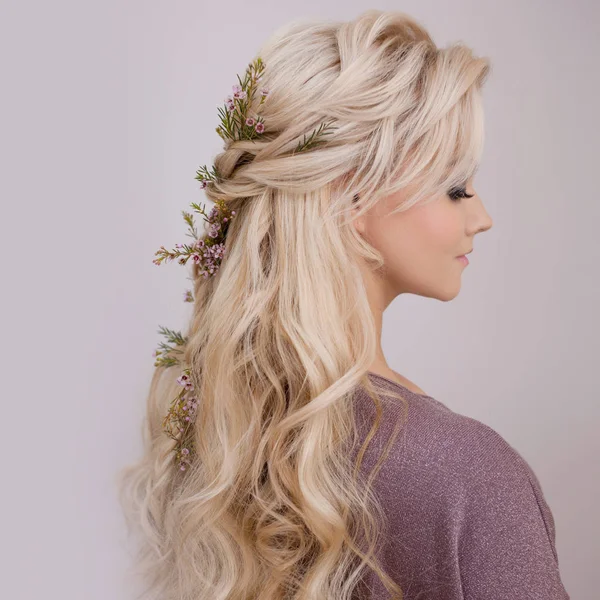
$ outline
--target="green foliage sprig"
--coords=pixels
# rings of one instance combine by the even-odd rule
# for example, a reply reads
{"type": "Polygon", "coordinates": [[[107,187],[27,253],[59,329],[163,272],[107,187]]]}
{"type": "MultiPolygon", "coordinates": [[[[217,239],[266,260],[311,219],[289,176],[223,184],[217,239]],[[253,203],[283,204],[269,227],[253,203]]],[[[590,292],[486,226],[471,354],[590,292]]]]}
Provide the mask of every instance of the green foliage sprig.
{"type": "Polygon", "coordinates": [[[180,364],[180,359],[176,356],[183,353],[187,338],[177,331],[174,331],[165,327],[159,326],[158,332],[167,338],[167,342],[161,342],[158,348],[154,352],[155,361],[154,366],[168,367],[180,364]]]}
{"type": "Polygon", "coordinates": [[[219,107],[218,111],[221,118],[221,125],[215,129],[222,139],[239,140],[245,139],[250,140],[254,139],[264,132],[264,120],[257,114],[269,93],[268,89],[264,87],[260,90],[261,98],[254,116],[249,116],[249,110],[254,101],[258,83],[262,76],[265,66],[262,60],[260,56],[248,65],[243,81],[237,76],[239,84],[232,87],[233,95],[226,98],[224,109],[219,107]]]}
{"type": "MultiPolygon", "coordinates": [[[[254,140],[266,131],[264,119],[260,116],[259,112],[269,93],[268,88],[264,87],[258,88],[265,66],[261,58],[257,57],[253,62],[249,64],[243,80],[238,77],[239,84],[232,87],[233,94],[226,98],[224,107],[217,107],[221,123],[215,130],[223,140],[254,140]],[[257,91],[262,95],[254,113],[250,115],[250,109],[253,105],[257,91]]],[[[304,135],[303,140],[298,143],[292,154],[302,152],[313,148],[323,141],[323,136],[329,135],[335,128],[332,121],[322,124],[308,136],[304,135]]],[[[200,181],[200,188],[203,189],[210,183],[222,178],[214,166],[208,169],[205,165],[197,170],[195,178],[200,181]]]]}
{"type": "Polygon", "coordinates": [[[206,213],[204,206],[200,206],[196,203],[191,204],[194,211],[202,215],[204,219],[208,224],[208,234],[203,238],[199,238],[192,212],[182,211],[183,217],[188,226],[188,235],[195,241],[191,244],[176,244],[174,250],[169,251],[162,245],[155,254],[154,264],[160,265],[164,261],[172,261],[176,259],[179,264],[184,265],[191,259],[199,268],[199,274],[206,277],[213,275],[218,271],[223,257],[226,251],[225,246],[225,239],[230,221],[237,212],[229,208],[223,200],[217,199],[210,213],[206,213]]]}
{"type": "Polygon", "coordinates": [[[307,139],[305,134],[302,142],[299,143],[294,152],[295,153],[301,152],[310,149],[314,147],[318,144],[322,142],[322,136],[329,135],[332,131],[336,129],[330,125],[334,122],[330,122],[328,123],[322,123],[318,129],[314,130],[307,139]]]}

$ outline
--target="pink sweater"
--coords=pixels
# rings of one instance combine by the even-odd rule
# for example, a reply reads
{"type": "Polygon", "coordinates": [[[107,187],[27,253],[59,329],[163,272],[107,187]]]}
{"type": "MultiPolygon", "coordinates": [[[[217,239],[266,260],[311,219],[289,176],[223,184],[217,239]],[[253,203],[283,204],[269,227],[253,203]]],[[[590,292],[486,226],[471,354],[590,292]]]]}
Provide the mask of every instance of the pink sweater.
{"type": "MultiPolygon", "coordinates": [[[[370,380],[401,393],[408,403],[407,422],[400,432],[375,480],[375,489],[388,520],[388,526],[378,550],[378,557],[385,570],[401,587],[407,600],[566,600],[570,598],[561,581],[555,542],[555,523],[536,476],[526,461],[500,434],[481,422],[454,412],[432,397],[416,394],[396,382],[374,373],[369,373],[370,380]]],[[[381,395],[384,406],[382,423],[364,458],[363,473],[368,474],[389,437],[395,422],[401,417],[396,401],[381,395]]],[[[368,434],[375,412],[372,403],[363,389],[358,389],[356,407],[359,429],[368,434]]],[[[387,600],[390,596],[374,572],[369,571],[368,583],[372,600],[387,600]]]]}

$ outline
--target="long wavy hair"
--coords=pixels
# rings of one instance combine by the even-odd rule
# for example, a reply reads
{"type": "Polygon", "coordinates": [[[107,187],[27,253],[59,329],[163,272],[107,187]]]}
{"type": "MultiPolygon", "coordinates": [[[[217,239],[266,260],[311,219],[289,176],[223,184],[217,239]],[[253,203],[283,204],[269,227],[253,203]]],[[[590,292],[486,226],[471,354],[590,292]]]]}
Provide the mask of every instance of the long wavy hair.
{"type": "Polygon", "coordinates": [[[363,455],[380,425],[383,401],[404,402],[400,394],[382,390],[367,376],[377,352],[376,326],[359,267],[360,260],[376,271],[385,266],[381,254],[358,234],[351,222],[386,196],[414,183],[416,190],[394,213],[465,183],[478,167],[483,144],[482,85],[490,68],[488,59],[477,57],[461,42],[440,50],[421,25],[405,13],[369,10],[350,22],[296,21],[279,29],[258,52],[266,67],[261,83],[269,89],[269,99],[261,110],[268,128],[258,140],[229,140],[213,162],[223,178],[205,190],[209,200],[224,199],[236,213],[227,232],[225,257],[216,275],[204,279],[194,267],[194,304],[182,356],[189,368],[199,402],[194,429],[195,453],[190,468],[183,473],[173,464],[173,441],[163,432],[162,423],[170,403],[181,388],[176,380],[182,371],[162,366],[154,369],[143,426],[144,453],[138,461],[119,472],[120,497],[129,528],[139,534],[135,571],[146,584],[144,592],[162,600],[345,600],[361,597],[365,572],[372,568],[395,598],[403,598],[400,586],[380,567],[375,551],[386,521],[372,484],[404,420],[399,422],[368,478],[361,470],[363,455]],[[377,409],[368,436],[360,436],[356,427],[354,401],[361,386],[377,409]],[[292,153],[299,140],[325,120],[336,122],[336,132],[312,150],[292,153]]]}

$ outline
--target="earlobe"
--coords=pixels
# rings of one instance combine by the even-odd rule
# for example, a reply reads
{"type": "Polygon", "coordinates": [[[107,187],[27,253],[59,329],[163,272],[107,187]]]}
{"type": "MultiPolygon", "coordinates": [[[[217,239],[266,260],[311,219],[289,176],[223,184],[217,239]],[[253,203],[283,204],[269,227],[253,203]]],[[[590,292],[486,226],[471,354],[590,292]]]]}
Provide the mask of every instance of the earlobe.
{"type": "MultiPolygon", "coordinates": [[[[356,229],[359,234],[364,234],[365,226],[363,216],[358,218],[354,218],[353,223],[356,229]]],[[[353,199],[353,203],[356,203],[359,199],[359,194],[355,194],[353,199]]],[[[354,206],[351,210],[354,215],[358,212],[359,208],[354,206]]]]}
{"type": "MultiPolygon", "coordinates": [[[[359,234],[364,234],[365,229],[364,220],[362,217],[357,217],[359,218],[354,218],[353,223],[354,226],[356,230],[359,234]]],[[[359,210],[355,208],[351,212],[355,213],[359,210]]]]}

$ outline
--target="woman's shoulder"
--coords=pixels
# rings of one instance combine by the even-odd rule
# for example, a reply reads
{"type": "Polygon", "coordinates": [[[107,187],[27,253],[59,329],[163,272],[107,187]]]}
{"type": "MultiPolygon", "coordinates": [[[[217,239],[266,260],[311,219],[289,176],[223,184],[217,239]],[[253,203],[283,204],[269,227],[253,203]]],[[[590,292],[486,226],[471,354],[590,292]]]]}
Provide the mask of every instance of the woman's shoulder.
{"type": "MultiPolygon", "coordinates": [[[[521,590],[531,590],[530,598],[568,599],[559,572],[554,518],[534,471],[520,453],[497,431],[479,420],[445,409],[432,400],[411,398],[409,402],[409,417],[401,435],[393,445],[391,459],[377,484],[384,509],[389,517],[391,553],[403,559],[391,566],[392,571],[404,574],[402,562],[411,565],[412,558],[402,553],[402,545],[409,544],[418,557],[410,573],[416,587],[429,585],[430,578],[422,582],[415,573],[429,570],[435,580],[448,581],[448,590],[462,588],[464,598],[482,597],[494,588],[497,598],[519,597],[521,590]]],[[[446,589],[438,598],[454,598],[446,589]]]]}
{"type": "Polygon", "coordinates": [[[407,422],[398,451],[405,453],[403,462],[412,461],[414,467],[421,467],[438,470],[438,481],[449,480],[459,481],[466,487],[492,484],[501,482],[505,485],[518,482],[522,485],[531,484],[538,491],[539,483],[531,467],[521,454],[505,437],[492,427],[477,419],[452,410],[445,404],[430,396],[412,395],[408,400],[407,422]]]}
{"type": "MultiPolygon", "coordinates": [[[[405,397],[407,410],[402,412],[400,403],[384,402],[381,438],[376,434],[375,448],[371,454],[366,469],[374,464],[390,434],[392,423],[405,414],[406,418],[375,480],[377,493],[389,521],[390,549],[386,556],[400,556],[389,564],[390,570],[414,580],[416,589],[422,584],[414,574],[428,568],[441,580],[448,578],[448,589],[463,588],[464,597],[475,597],[496,586],[499,598],[517,597],[520,589],[536,590],[532,598],[568,598],[558,572],[554,519],[537,477],[527,461],[500,433],[485,423],[454,411],[435,399],[397,390],[405,397]],[[411,546],[416,558],[402,551],[405,545],[411,546]],[[436,572],[440,565],[449,565],[450,572],[436,572]]],[[[448,593],[443,598],[455,597],[448,593]]]]}
{"type": "MultiPolygon", "coordinates": [[[[538,498],[543,496],[540,483],[530,465],[518,451],[495,429],[479,420],[452,410],[445,404],[433,397],[414,393],[390,380],[381,382],[384,388],[400,392],[406,402],[404,409],[399,403],[385,403],[381,429],[376,435],[373,460],[383,447],[398,419],[404,420],[397,438],[392,445],[382,476],[394,479],[414,475],[414,485],[445,490],[461,495],[467,490],[475,490],[489,486],[521,487],[532,490],[538,498]]],[[[373,408],[369,407],[366,421],[370,423],[375,413],[373,408]]]]}
{"type": "MultiPolygon", "coordinates": [[[[495,461],[503,459],[523,468],[523,458],[507,441],[503,436],[491,427],[479,420],[454,411],[441,401],[424,393],[420,388],[412,389],[408,386],[376,373],[369,373],[369,378],[378,385],[376,389],[384,396],[386,391],[392,391],[400,394],[405,401],[407,422],[403,428],[403,438],[410,437],[411,446],[427,460],[434,459],[445,461],[452,459],[468,466],[475,461],[495,461]]],[[[388,424],[398,418],[402,418],[403,410],[402,405],[395,401],[384,403],[384,420],[388,424]]],[[[368,403],[362,402],[363,407],[374,414],[374,408],[368,403]]],[[[362,398],[368,398],[363,392],[362,398]]]]}

